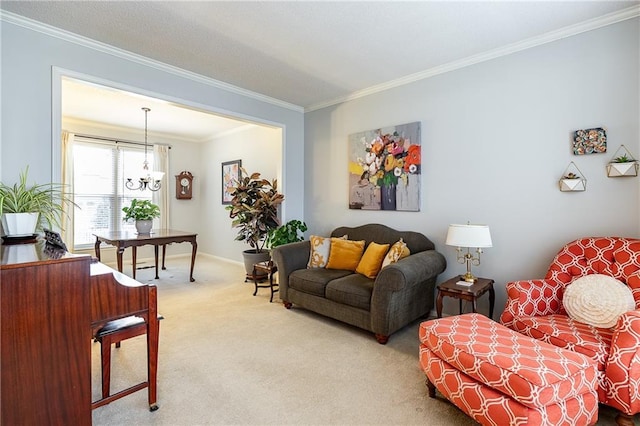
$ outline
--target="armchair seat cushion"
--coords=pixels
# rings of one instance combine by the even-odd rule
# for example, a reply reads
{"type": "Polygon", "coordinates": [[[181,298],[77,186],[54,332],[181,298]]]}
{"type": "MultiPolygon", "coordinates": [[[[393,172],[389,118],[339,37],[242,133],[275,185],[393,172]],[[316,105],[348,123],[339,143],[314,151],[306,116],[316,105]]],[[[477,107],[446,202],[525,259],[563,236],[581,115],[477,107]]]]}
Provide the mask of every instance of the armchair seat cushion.
{"type": "Polygon", "coordinates": [[[518,317],[513,324],[513,329],[532,338],[549,343],[555,346],[571,350],[585,355],[596,361],[598,371],[604,371],[607,361],[613,333],[613,329],[597,328],[573,320],[565,315],[558,314],[539,317],[518,317]]]}
{"type": "Polygon", "coordinates": [[[326,285],[326,299],[342,304],[369,311],[370,307],[373,290],[373,281],[361,274],[353,274],[333,280],[326,285]]]}
{"type": "Polygon", "coordinates": [[[289,285],[291,288],[299,291],[305,293],[325,298],[325,288],[330,281],[352,274],[352,271],[317,268],[311,269],[300,269],[292,272],[289,285]]]}

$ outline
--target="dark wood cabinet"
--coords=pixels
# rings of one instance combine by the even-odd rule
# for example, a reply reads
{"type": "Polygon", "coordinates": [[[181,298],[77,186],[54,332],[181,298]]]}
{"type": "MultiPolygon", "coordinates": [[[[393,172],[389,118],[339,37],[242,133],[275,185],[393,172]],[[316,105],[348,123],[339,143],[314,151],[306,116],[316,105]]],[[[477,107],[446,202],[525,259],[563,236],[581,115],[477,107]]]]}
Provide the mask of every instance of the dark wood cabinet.
{"type": "Polygon", "coordinates": [[[91,332],[90,277],[90,257],[67,254],[58,259],[52,259],[42,255],[43,241],[33,244],[1,245],[2,261],[0,268],[0,376],[1,425],[91,425],[91,332]]]}

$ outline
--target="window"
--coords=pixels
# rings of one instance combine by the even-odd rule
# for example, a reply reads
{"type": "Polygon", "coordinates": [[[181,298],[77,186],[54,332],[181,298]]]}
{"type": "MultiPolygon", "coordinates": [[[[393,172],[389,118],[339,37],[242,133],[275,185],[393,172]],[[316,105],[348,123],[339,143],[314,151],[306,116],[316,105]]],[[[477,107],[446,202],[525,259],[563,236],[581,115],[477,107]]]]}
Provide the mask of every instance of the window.
{"type": "MultiPolygon", "coordinates": [[[[94,233],[102,233],[121,230],[135,230],[134,224],[122,221],[122,207],[129,204],[133,198],[152,200],[151,191],[128,190],[124,185],[127,177],[133,178],[134,182],[141,173],[144,159],[144,148],[122,143],[109,142],[76,136],[73,146],[73,184],[75,201],[81,208],[74,211],[74,249],[91,248],[95,242],[94,233]]],[[[153,171],[153,155],[148,155],[149,167],[153,171]]]]}

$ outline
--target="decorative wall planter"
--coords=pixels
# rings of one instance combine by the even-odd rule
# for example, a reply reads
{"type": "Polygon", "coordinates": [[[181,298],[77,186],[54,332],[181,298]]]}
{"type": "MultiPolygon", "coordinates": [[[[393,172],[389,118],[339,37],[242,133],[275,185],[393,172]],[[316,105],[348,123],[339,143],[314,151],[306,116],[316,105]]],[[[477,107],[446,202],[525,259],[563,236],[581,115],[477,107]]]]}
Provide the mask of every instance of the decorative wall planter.
{"type": "Polygon", "coordinates": [[[582,173],[575,164],[574,162],[571,162],[563,174],[559,181],[559,187],[560,191],[565,192],[577,192],[586,190],[586,186],[587,180],[582,173]]]}
{"type": "Polygon", "coordinates": [[[626,148],[623,144],[615,153],[613,157],[607,165],[607,177],[634,177],[638,176],[639,163],[626,148]],[[620,153],[621,149],[625,152],[620,153]]]}

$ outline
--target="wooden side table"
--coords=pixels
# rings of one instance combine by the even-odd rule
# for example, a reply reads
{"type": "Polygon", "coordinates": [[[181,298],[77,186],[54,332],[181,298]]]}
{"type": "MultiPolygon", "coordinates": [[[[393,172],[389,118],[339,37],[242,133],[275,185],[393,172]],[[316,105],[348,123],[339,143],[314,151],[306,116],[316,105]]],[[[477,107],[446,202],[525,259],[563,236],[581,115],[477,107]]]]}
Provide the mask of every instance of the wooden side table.
{"type": "Polygon", "coordinates": [[[257,295],[258,288],[271,288],[270,304],[273,300],[274,293],[279,291],[278,284],[274,282],[274,275],[277,271],[277,267],[275,263],[271,260],[267,261],[261,262],[254,264],[252,275],[255,287],[254,291],[253,296],[257,295]],[[259,285],[259,280],[261,283],[261,278],[266,276],[270,277],[269,278],[269,284],[259,285]]]}
{"type": "Polygon", "coordinates": [[[477,312],[477,299],[488,291],[490,304],[489,313],[489,318],[493,318],[493,314],[495,299],[495,292],[493,286],[495,280],[484,278],[477,278],[476,282],[469,286],[455,284],[462,279],[459,275],[442,283],[437,286],[438,292],[436,303],[437,317],[442,318],[442,301],[445,295],[459,300],[459,307],[460,315],[462,312],[462,302],[463,300],[472,302],[472,312],[477,312]]]}

